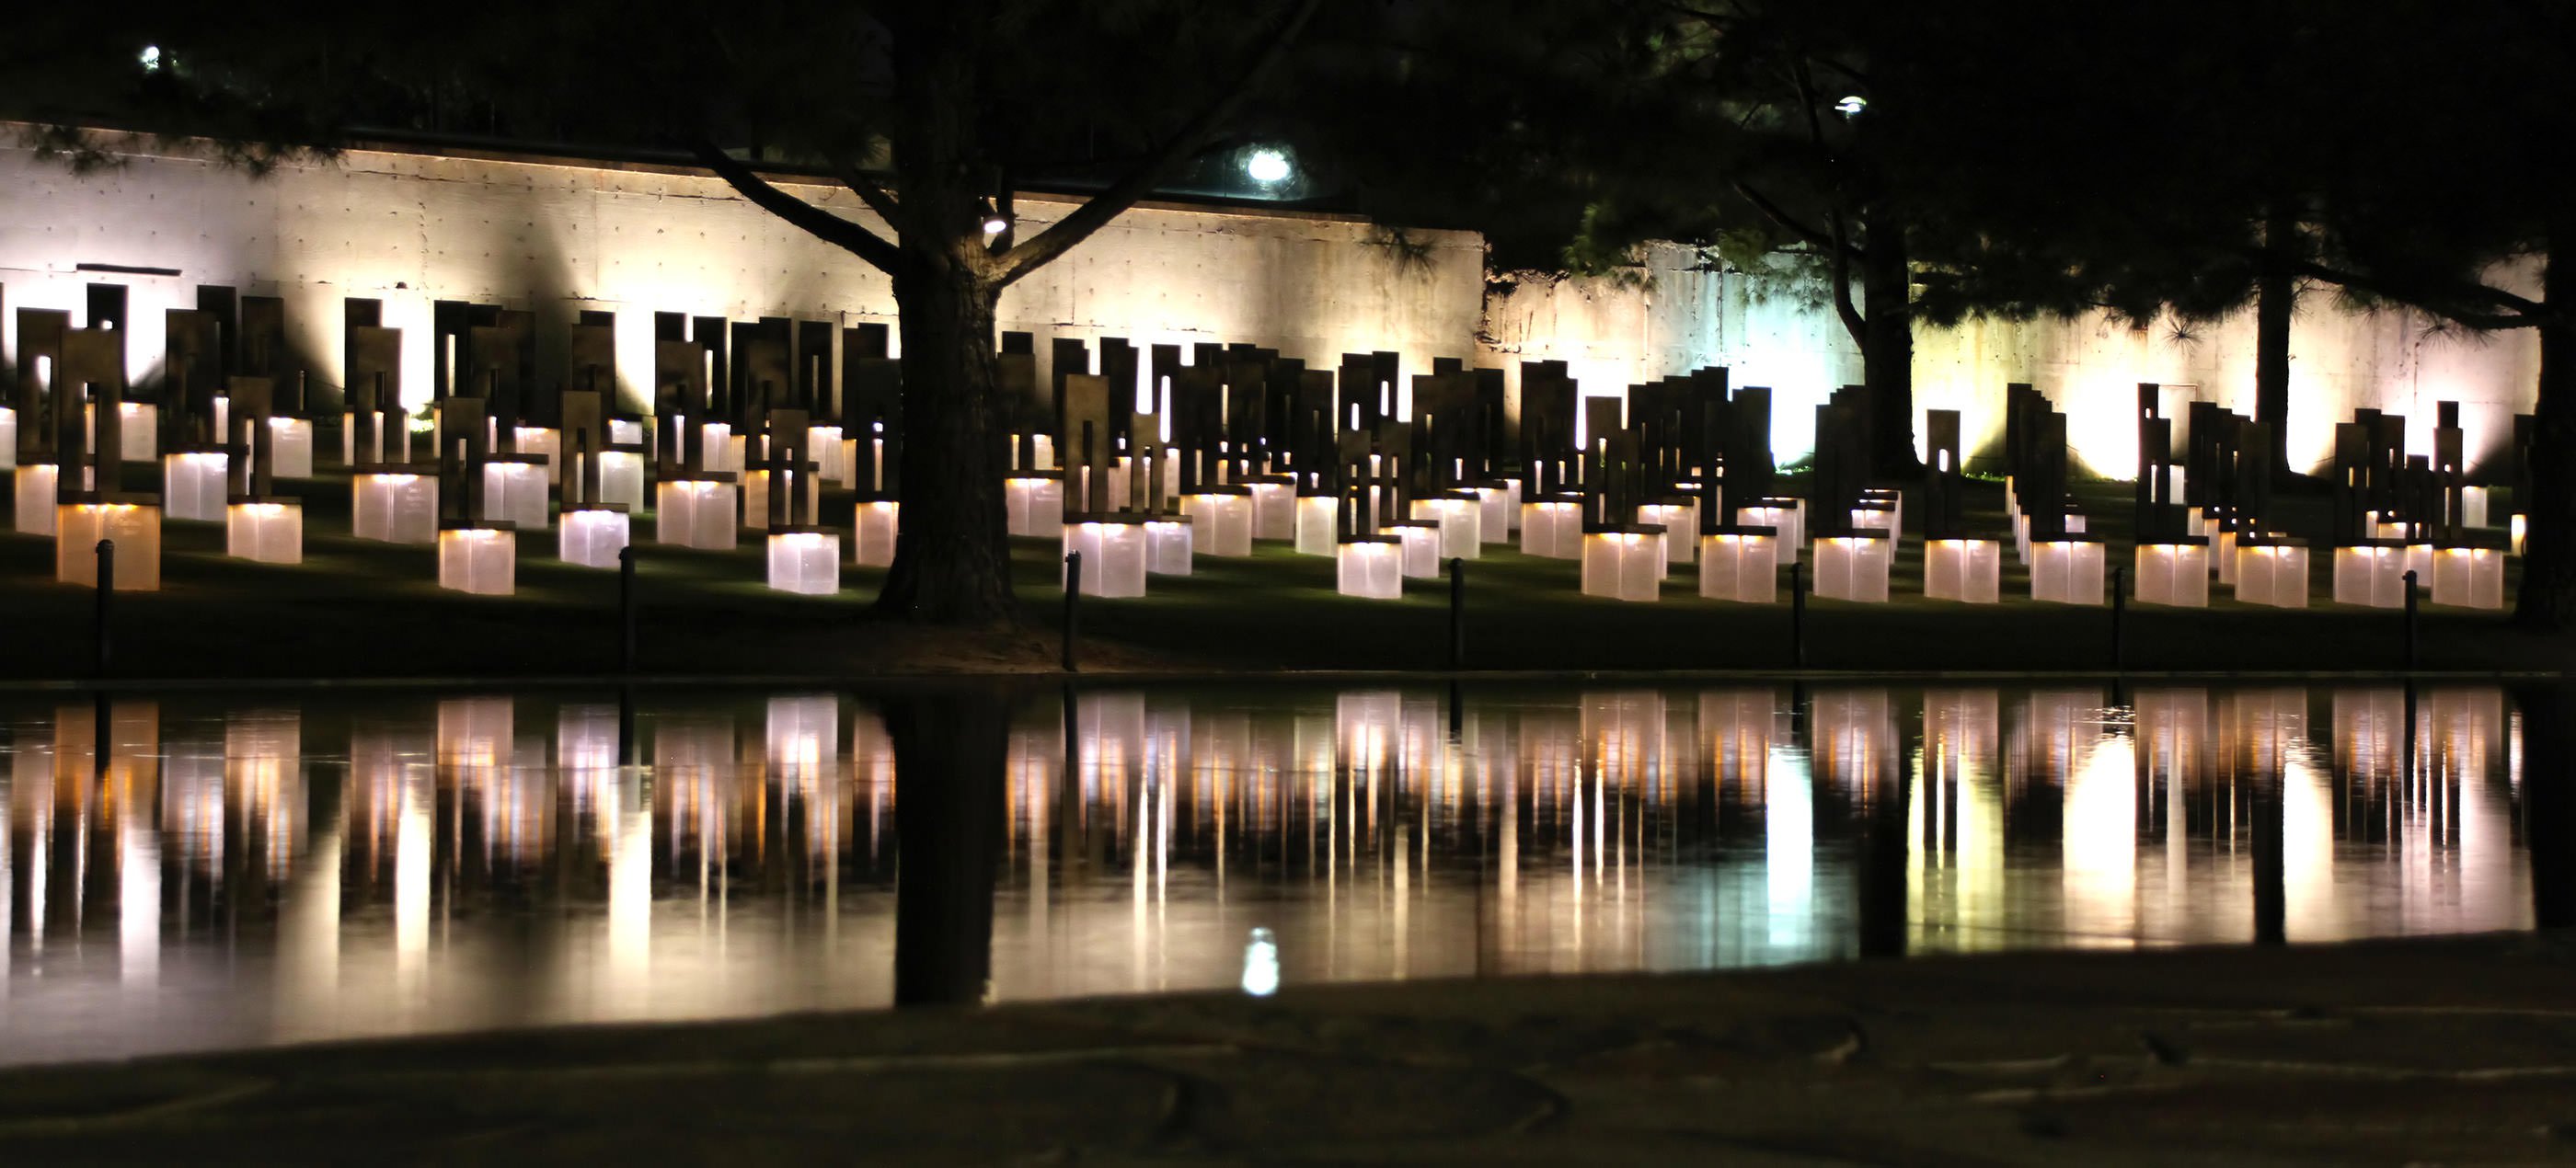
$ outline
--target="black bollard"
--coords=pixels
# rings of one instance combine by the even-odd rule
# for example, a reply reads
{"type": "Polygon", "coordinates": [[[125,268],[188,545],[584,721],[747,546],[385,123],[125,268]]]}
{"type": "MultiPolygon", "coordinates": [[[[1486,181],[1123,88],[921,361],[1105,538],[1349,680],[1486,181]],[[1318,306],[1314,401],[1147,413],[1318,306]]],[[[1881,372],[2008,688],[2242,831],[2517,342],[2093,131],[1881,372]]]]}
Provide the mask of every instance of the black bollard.
{"type": "Polygon", "coordinates": [[[618,713],[618,766],[636,766],[635,704],[633,686],[629,684],[620,687],[618,713]]]}
{"type": "Polygon", "coordinates": [[[96,562],[95,653],[95,672],[104,679],[111,671],[111,613],[115,556],[115,546],[112,539],[101,539],[95,547],[96,562]]]}
{"type": "Polygon", "coordinates": [[[1805,563],[1801,561],[1792,565],[1791,578],[1792,606],[1792,660],[1794,669],[1804,669],[1806,664],[1805,639],[1806,590],[1805,583],[1805,563]]]}
{"type": "Polygon", "coordinates": [[[2111,659],[2115,673],[2125,672],[2124,631],[2126,591],[2126,567],[2113,568],[2110,585],[2111,623],[2111,659]]]}
{"type": "Polygon", "coordinates": [[[2403,663],[2405,671],[2412,672],[2418,667],[2418,615],[2417,572],[2409,570],[2402,575],[2405,591],[2403,652],[2403,663]]]}
{"type": "Polygon", "coordinates": [[[1453,557],[1448,562],[1450,583],[1449,604],[1448,668],[1453,671],[1464,668],[1464,617],[1465,587],[1463,559],[1453,557]]]}
{"type": "Polygon", "coordinates": [[[1081,553],[1077,551],[1066,555],[1066,576],[1064,586],[1064,610],[1062,636],[1061,665],[1064,672],[1078,672],[1079,605],[1082,562],[1081,553]]]}
{"type": "Polygon", "coordinates": [[[621,632],[621,672],[631,674],[636,670],[638,633],[635,548],[630,545],[619,550],[619,585],[621,632]]]}

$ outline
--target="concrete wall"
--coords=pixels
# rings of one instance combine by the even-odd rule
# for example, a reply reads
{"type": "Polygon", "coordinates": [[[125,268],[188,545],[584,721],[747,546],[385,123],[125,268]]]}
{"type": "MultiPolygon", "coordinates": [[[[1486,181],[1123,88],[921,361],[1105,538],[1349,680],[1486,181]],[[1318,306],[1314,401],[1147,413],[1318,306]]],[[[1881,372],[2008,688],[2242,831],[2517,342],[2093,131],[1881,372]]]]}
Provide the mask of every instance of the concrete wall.
{"type": "MultiPolygon", "coordinates": [[[[1691,249],[1665,243],[1642,255],[1644,284],[1610,280],[1525,281],[1489,294],[1478,356],[1487,361],[1566,359],[1592,394],[1614,394],[1630,383],[1706,365],[1729,366],[1735,383],[1775,388],[1775,448],[1785,460],[1813,448],[1813,409],[1834,386],[1863,379],[1859,351],[1828,307],[1753,296],[1742,278],[1695,270],[1691,249]]],[[[2139,331],[2100,316],[2076,321],[1982,322],[1918,333],[1915,360],[1917,408],[1961,409],[1970,456],[2000,443],[2004,385],[2017,381],[2035,384],[2068,414],[2070,442],[2079,458],[2110,477],[2129,478],[2137,450],[2130,415],[2139,381],[2163,384],[2168,416],[2180,418],[2183,402],[2208,399],[2250,416],[2254,411],[2255,323],[2250,309],[2222,322],[2183,329],[2169,319],[2139,331]]],[[[2408,417],[2411,449],[2429,452],[2437,402],[2460,401],[2468,455],[2473,468],[2501,456],[2511,436],[2511,415],[2533,408],[2539,347],[2529,331],[2483,335],[2436,331],[2425,315],[2409,311],[2348,312],[2336,305],[2330,287],[2305,292],[2293,321],[2290,447],[2293,463],[2320,467],[2331,458],[2333,425],[2358,408],[2379,408],[2408,417]]],[[[2537,294],[2537,268],[2529,265],[2495,276],[2516,291],[2537,294]]]]}
{"type": "MultiPolygon", "coordinates": [[[[719,180],[659,170],[353,150],[337,162],[286,167],[257,180],[193,154],[132,142],[117,169],[80,177],[13,144],[0,148],[0,283],[11,307],[83,308],[82,284],[113,280],[132,289],[131,371],[147,379],[163,355],[163,309],[190,306],[199,283],[286,298],[293,340],[321,383],[339,384],[341,299],[383,298],[388,325],[406,328],[406,396],[422,401],[429,391],[431,301],[459,298],[537,311],[541,342],[557,346],[578,309],[618,310],[619,375],[632,404],[651,386],[651,311],[891,322],[895,308],[887,276],[742,202],[719,180]],[[180,269],[175,278],[75,271],[83,262],[180,269]]],[[[1059,261],[1007,291],[999,307],[1003,329],[1036,332],[1042,365],[1052,336],[1124,336],[1136,342],[1248,341],[1329,366],[1344,352],[1397,349],[1414,372],[1439,355],[1469,355],[1482,279],[1483,241],[1469,232],[1416,232],[1405,249],[1356,218],[1152,206],[1130,212],[1059,261]]],[[[839,187],[797,187],[798,193],[837,213],[882,226],[839,187]]],[[[1073,204],[1036,195],[1019,202],[1024,235],[1059,219],[1073,204]]],[[[14,353],[14,311],[5,338],[14,353]]]]}
{"type": "MultiPolygon", "coordinates": [[[[537,311],[542,344],[558,346],[577,309],[618,310],[620,379],[636,404],[651,381],[651,311],[891,322],[894,307],[887,277],[736,199],[718,180],[663,169],[365,150],[255,180],[186,151],[128,142],[121,167],[84,177],[32,156],[1,123],[0,258],[6,305],[81,309],[83,283],[110,279],[132,288],[131,369],[147,379],[161,358],[161,309],[189,306],[200,282],[287,298],[293,338],[321,383],[338,384],[340,299],[381,297],[390,323],[424,339],[407,347],[406,394],[427,397],[429,303],[462,298],[537,311]],[[82,262],[177,268],[176,278],[76,272],[82,262]]],[[[1484,282],[1482,240],[1468,232],[1415,232],[1403,246],[1369,224],[1345,217],[1157,206],[1137,209],[1003,297],[1002,327],[1048,336],[1125,336],[1137,342],[1249,341],[1327,365],[1347,351],[1398,350],[1410,375],[1444,355],[1503,365],[1516,395],[1520,360],[1566,359],[1589,393],[1618,394],[1629,384],[1711,363],[1730,366],[1737,382],[1776,389],[1775,445],[1785,459],[1812,448],[1812,409],[1834,386],[1862,380],[1858,353],[1827,307],[1753,295],[1743,279],[1695,269],[1693,251],[1673,244],[1648,248],[1638,279],[1484,282]]],[[[2140,332],[2107,321],[1978,323],[1917,338],[1918,407],[1962,409],[1972,451],[1999,440],[2003,384],[2029,380],[2066,410],[2077,456],[2117,477],[2135,462],[2129,414],[2137,381],[2168,383],[2171,406],[2201,396],[2252,413],[2253,324],[2250,312],[2183,338],[2167,323],[2140,332]]],[[[2416,313],[2343,313],[2322,290],[2303,303],[2293,335],[2292,457],[2314,465],[2328,457],[2333,423],[2365,405],[2405,413],[2425,448],[2437,400],[2461,400],[2472,463],[2496,457],[2536,386],[2537,342],[2526,333],[2484,338],[2432,334],[2416,313]]],[[[1070,204],[1037,196],[1020,203],[1024,232],[1057,220],[1070,204]]],[[[875,221],[838,187],[796,188],[838,214],[875,221]]],[[[0,343],[14,353],[14,319],[0,320],[0,343]]]]}

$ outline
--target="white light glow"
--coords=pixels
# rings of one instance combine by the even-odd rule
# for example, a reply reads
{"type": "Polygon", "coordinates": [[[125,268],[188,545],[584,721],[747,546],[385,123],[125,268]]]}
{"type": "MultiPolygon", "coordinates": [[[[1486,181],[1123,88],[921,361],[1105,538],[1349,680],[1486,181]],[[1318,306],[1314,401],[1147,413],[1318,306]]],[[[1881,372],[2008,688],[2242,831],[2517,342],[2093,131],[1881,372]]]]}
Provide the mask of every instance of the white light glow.
{"type": "Polygon", "coordinates": [[[1276,184],[1289,178],[1293,169],[1286,155],[1281,151],[1273,149],[1262,149],[1252,153],[1245,163],[1245,173],[1254,181],[1265,184],[1276,184]]]}

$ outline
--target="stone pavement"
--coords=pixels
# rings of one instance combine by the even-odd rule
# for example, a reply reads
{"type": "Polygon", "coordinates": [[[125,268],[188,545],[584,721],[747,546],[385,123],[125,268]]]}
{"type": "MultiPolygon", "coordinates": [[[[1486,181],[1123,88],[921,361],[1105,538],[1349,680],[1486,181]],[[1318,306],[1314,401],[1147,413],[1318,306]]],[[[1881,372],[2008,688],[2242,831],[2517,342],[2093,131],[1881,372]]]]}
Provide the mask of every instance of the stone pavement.
{"type": "Polygon", "coordinates": [[[2576,1163],[2576,937],[2555,935],[2281,949],[2027,955],[1801,968],[1750,974],[1433,983],[1292,990],[1270,1000],[1225,996],[1090,1001],[984,1010],[831,1015],[691,1026],[583,1029],[329,1046],[0,1074],[0,1164],[119,1162],[864,1162],[874,1164],[1651,1164],[2576,1163]]]}

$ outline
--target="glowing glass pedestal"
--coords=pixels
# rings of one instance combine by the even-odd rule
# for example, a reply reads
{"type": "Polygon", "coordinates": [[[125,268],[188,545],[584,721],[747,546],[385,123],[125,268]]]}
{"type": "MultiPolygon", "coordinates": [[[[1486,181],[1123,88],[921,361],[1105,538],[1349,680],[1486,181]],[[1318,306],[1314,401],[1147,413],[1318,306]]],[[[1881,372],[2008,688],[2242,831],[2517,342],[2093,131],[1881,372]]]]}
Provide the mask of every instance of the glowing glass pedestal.
{"type": "Polygon", "coordinates": [[[1243,487],[1217,487],[1182,497],[1182,513],[1193,521],[1197,553],[1220,557],[1239,558],[1252,556],[1255,527],[1255,500],[1251,490],[1243,487]]]}
{"type": "Polygon", "coordinates": [[[1306,495],[1296,499],[1295,551],[1307,555],[1339,555],[1337,532],[1339,501],[1330,495],[1306,495]]]}
{"type": "Polygon", "coordinates": [[[1151,574],[1184,576],[1192,574],[1194,547],[1193,523],[1186,517],[1166,517],[1149,520],[1145,523],[1148,552],[1148,570],[1151,574]]]}
{"type": "Polygon", "coordinates": [[[706,550],[728,550],[737,545],[736,484],[715,478],[671,478],[657,484],[655,527],[657,544],[706,550]]]}
{"type": "Polygon", "coordinates": [[[268,564],[291,565],[301,563],[302,513],[300,504],[294,501],[234,501],[226,507],[227,553],[230,557],[268,564]]]}
{"type": "Polygon", "coordinates": [[[463,526],[442,528],[438,533],[439,581],[440,588],[487,596],[509,596],[515,589],[515,532],[503,526],[463,526]]]}
{"type": "Polygon", "coordinates": [[[2134,551],[2135,597],[2141,603],[2202,609],[2208,605],[2210,577],[2209,549],[2203,541],[2139,544],[2134,551]]]}
{"type": "Polygon", "coordinates": [[[2050,540],[2034,539],[2031,543],[2031,588],[2034,601],[2097,606],[2105,603],[2105,547],[2098,541],[2075,539],[2050,540]]]}
{"type": "Polygon", "coordinates": [[[1698,539],[1699,594],[1704,598],[1741,603],[1773,603],[1777,596],[1777,534],[1757,528],[1707,534],[1698,539]]]}
{"type": "Polygon", "coordinates": [[[1582,504],[1578,498],[1553,498],[1524,502],[1521,508],[1520,531],[1522,554],[1538,557],[1562,559],[1580,559],[1584,554],[1584,534],[1582,530],[1582,504]]]}
{"type": "Polygon", "coordinates": [[[56,509],[56,581],[93,588],[98,585],[96,545],[102,539],[115,541],[113,591],[154,591],[160,589],[162,512],[156,504],[83,502],[59,504],[56,509]]]}
{"type": "Polygon", "coordinates": [[[1883,532],[1870,531],[1815,539],[1814,546],[1814,593],[1821,598],[1866,603],[1882,603],[1888,600],[1894,541],[1883,532]]]}
{"type": "Polygon", "coordinates": [[[229,456],[221,450],[167,454],[162,459],[164,471],[164,504],[167,517],[181,520],[211,522],[224,520],[228,487],[229,456]]]}
{"type": "Polygon", "coordinates": [[[822,596],[835,595],[840,589],[840,536],[834,532],[811,529],[775,530],[768,535],[767,581],[771,589],[803,595],[822,596]]]}
{"type": "Polygon", "coordinates": [[[1041,536],[1060,529],[1064,520],[1063,484],[1060,474],[1021,474],[1005,480],[1005,498],[1007,531],[1010,536],[1041,536]]]}
{"type": "Polygon", "coordinates": [[[1147,542],[1143,521],[1084,521],[1062,525],[1064,552],[1068,555],[1079,553],[1082,558],[1080,590],[1083,595],[1106,598],[1138,598],[1146,594],[1147,542]]]}
{"type": "Polygon", "coordinates": [[[2433,604],[2484,610],[2501,610],[2504,606],[2503,571],[2504,554],[2498,549],[2478,547],[2446,547],[2438,550],[2434,557],[2430,599],[2433,604]]]}
{"type": "Polygon", "coordinates": [[[362,471],[352,477],[352,534],[357,538],[401,544],[432,544],[438,540],[438,481],[434,476],[410,472],[362,471]]]}
{"type": "Polygon", "coordinates": [[[1581,590],[1584,595],[1635,602],[1651,602],[1659,599],[1661,582],[1666,569],[1665,534],[1659,529],[1629,527],[1585,532],[1581,535],[1581,590]]]}
{"type": "Polygon", "coordinates": [[[2305,546],[2279,539],[2241,539],[2235,549],[2237,565],[2234,575],[2234,595],[2239,602],[2282,608],[2307,608],[2310,603],[2310,552],[2305,546]]]}
{"type": "Polygon", "coordinates": [[[2379,608],[2403,607],[2407,590],[2403,575],[2407,569],[2407,553],[2403,544],[2375,543],[2335,547],[2332,562],[2332,596],[2334,603],[2379,608]]]}
{"type": "Polygon", "coordinates": [[[15,530],[22,534],[51,535],[55,530],[59,467],[50,463],[31,463],[13,468],[15,530]]]}
{"type": "Polygon", "coordinates": [[[893,561],[899,524],[900,504],[893,500],[868,500],[857,503],[854,516],[853,563],[863,567],[888,567],[893,561]]]}
{"type": "Polygon", "coordinates": [[[1358,537],[1337,544],[1335,549],[1337,591],[1342,595],[1368,599],[1400,599],[1402,595],[1402,546],[1392,537],[1358,537]]]}
{"type": "Polygon", "coordinates": [[[558,540],[559,558],[565,563],[594,568],[617,568],[620,563],[620,554],[629,544],[631,536],[631,517],[621,508],[601,506],[569,510],[563,513],[558,540]]]}
{"type": "Polygon", "coordinates": [[[1929,599],[1975,604],[1998,604],[2000,597],[2000,541],[1985,539],[1941,539],[1927,541],[1925,545],[1925,596],[1929,599]]]}

